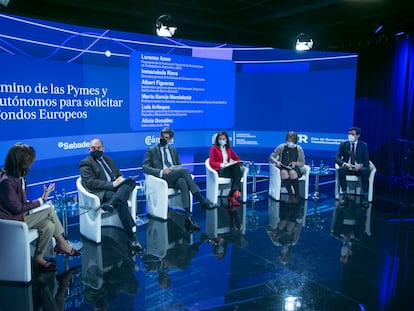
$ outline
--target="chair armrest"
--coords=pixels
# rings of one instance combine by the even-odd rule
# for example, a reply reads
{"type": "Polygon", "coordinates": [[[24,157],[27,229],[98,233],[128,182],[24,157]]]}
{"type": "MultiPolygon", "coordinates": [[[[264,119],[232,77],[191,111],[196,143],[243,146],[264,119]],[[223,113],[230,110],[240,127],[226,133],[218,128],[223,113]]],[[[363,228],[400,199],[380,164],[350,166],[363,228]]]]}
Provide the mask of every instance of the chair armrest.
{"type": "Polygon", "coordinates": [[[375,175],[377,170],[374,164],[370,161],[369,163],[370,179],[373,178],[374,178],[375,175]]]}
{"type": "Polygon", "coordinates": [[[135,187],[132,191],[128,200],[128,204],[130,208],[131,214],[134,220],[136,218],[137,208],[137,199],[138,187],[135,187]]]}
{"type": "Polygon", "coordinates": [[[281,179],[280,170],[273,162],[269,162],[269,196],[276,200],[280,200],[281,186],[281,179]]]}
{"type": "Polygon", "coordinates": [[[206,159],[205,163],[206,171],[206,178],[210,179],[211,180],[215,183],[217,183],[218,177],[219,179],[218,172],[212,168],[211,167],[209,163],[209,159],[206,159]]]}
{"type": "Polygon", "coordinates": [[[78,198],[79,208],[90,209],[97,210],[98,208],[99,210],[101,205],[99,197],[96,195],[87,191],[84,187],[81,182],[81,178],[79,177],[76,182],[78,193],[78,198]]]}
{"type": "Polygon", "coordinates": [[[269,162],[269,175],[271,176],[272,174],[276,174],[276,176],[280,176],[280,170],[273,162],[269,162]]]}
{"type": "Polygon", "coordinates": [[[145,176],[145,193],[148,195],[162,191],[167,192],[168,190],[168,184],[164,179],[148,174],[144,174],[145,176]]]}
{"type": "Polygon", "coordinates": [[[37,232],[30,231],[33,233],[29,235],[28,225],[22,221],[0,219],[0,249],[2,250],[2,254],[0,254],[0,264],[2,268],[0,270],[0,281],[30,282],[31,278],[31,264],[30,243],[38,237],[37,232]]]}
{"type": "Polygon", "coordinates": [[[310,170],[311,170],[310,166],[305,164],[302,169],[302,173],[305,177],[305,179],[309,179],[310,174],[310,170]]]}

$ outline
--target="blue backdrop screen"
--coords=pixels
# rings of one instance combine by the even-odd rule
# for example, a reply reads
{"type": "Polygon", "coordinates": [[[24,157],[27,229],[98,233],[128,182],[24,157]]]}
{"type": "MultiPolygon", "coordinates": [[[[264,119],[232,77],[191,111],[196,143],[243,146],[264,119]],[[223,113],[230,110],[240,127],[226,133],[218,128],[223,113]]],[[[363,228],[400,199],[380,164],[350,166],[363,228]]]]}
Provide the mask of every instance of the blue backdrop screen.
{"type": "Polygon", "coordinates": [[[97,136],[105,140],[106,150],[114,153],[141,152],[158,141],[159,129],[168,125],[177,131],[174,142],[178,147],[205,149],[206,155],[216,132],[222,130],[228,131],[234,148],[247,148],[253,153],[259,153],[274,147],[283,140],[287,131],[294,130],[299,133],[300,142],[306,150],[333,151],[337,149],[339,142],[346,138],[346,129],[353,124],[357,55],[346,53],[318,52],[300,52],[275,49],[189,41],[101,29],[95,29],[0,14],[0,158],[3,159],[10,146],[19,140],[31,144],[37,149],[37,161],[59,159],[58,163],[85,155],[89,140],[97,136]]]}

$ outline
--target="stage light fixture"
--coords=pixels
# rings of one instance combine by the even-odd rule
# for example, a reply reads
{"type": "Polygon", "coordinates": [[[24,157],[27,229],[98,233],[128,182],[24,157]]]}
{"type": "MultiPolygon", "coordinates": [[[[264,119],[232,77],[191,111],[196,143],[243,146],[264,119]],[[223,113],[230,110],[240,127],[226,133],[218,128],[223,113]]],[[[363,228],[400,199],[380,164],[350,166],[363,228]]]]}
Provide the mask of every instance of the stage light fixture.
{"type": "Polygon", "coordinates": [[[0,4],[4,6],[7,6],[9,4],[9,0],[0,0],[0,4]]]}
{"type": "Polygon", "coordinates": [[[374,34],[378,34],[383,28],[383,25],[380,25],[375,29],[374,34]]]}
{"type": "Polygon", "coordinates": [[[401,37],[406,34],[405,31],[398,31],[395,33],[395,37],[397,38],[401,37]]]}
{"type": "Polygon", "coordinates": [[[296,38],[296,50],[300,51],[304,51],[312,49],[313,45],[313,41],[309,35],[302,33],[300,33],[296,38]]]}
{"type": "Polygon", "coordinates": [[[156,32],[158,36],[167,37],[173,37],[177,29],[176,25],[174,24],[170,15],[168,14],[162,14],[156,21],[156,32]]]}

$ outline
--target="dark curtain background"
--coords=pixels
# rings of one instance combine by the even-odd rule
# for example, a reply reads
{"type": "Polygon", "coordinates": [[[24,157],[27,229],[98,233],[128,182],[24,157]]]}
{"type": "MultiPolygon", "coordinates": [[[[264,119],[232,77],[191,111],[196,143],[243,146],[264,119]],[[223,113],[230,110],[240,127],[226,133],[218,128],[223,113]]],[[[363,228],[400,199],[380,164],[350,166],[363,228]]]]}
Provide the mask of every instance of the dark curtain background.
{"type": "Polygon", "coordinates": [[[355,113],[355,125],[362,127],[361,139],[369,143],[370,153],[370,158],[377,167],[377,173],[386,176],[401,176],[401,162],[403,151],[407,146],[399,139],[414,141],[414,117],[413,113],[414,79],[414,38],[408,38],[395,41],[392,45],[369,47],[359,52],[355,113]]]}

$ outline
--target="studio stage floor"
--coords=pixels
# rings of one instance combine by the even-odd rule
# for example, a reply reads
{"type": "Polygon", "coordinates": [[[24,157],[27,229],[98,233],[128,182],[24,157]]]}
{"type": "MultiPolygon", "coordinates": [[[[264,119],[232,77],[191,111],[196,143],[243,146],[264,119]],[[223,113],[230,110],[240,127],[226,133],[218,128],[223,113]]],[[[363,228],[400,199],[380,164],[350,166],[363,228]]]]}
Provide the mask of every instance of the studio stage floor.
{"type": "MultiPolygon", "coordinates": [[[[217,223],[196,205],[194,215],[202,227],[201,232],[189,233],[185,231],[183,213],[171,211],[168,222],[153,220],[139,227],[138,236],[146,251],[136,255],[129,255],[125,233],[115,228],[105,228],[102,243],[97,245],[83,239],[82,258],[66,260],[62,255],[57,256],[58,273],[35,273],[30,285],[0,284],[0,310],[283,310],[347,311],[360,310],[412,310],[414,305],[414,217],[412,189],[400,192],[392,187],[377,183],[374,202],[364,209],[358,196],[345,207],[340,207],[333,197],[333,185],[329,182],[319,188],[328,197],[318,201],[308,200],[297,205],[289,205],[283,199],[277,202],[267,197],[268,180],[264,179],[258,181],[258,189],[263,198],[253,205],[251,201],[235,210],[229,210],[225,198],[217,212],[217,223]]],[[[80,239],[76,225],[71,227],[71,239],[80,239]]]]}

